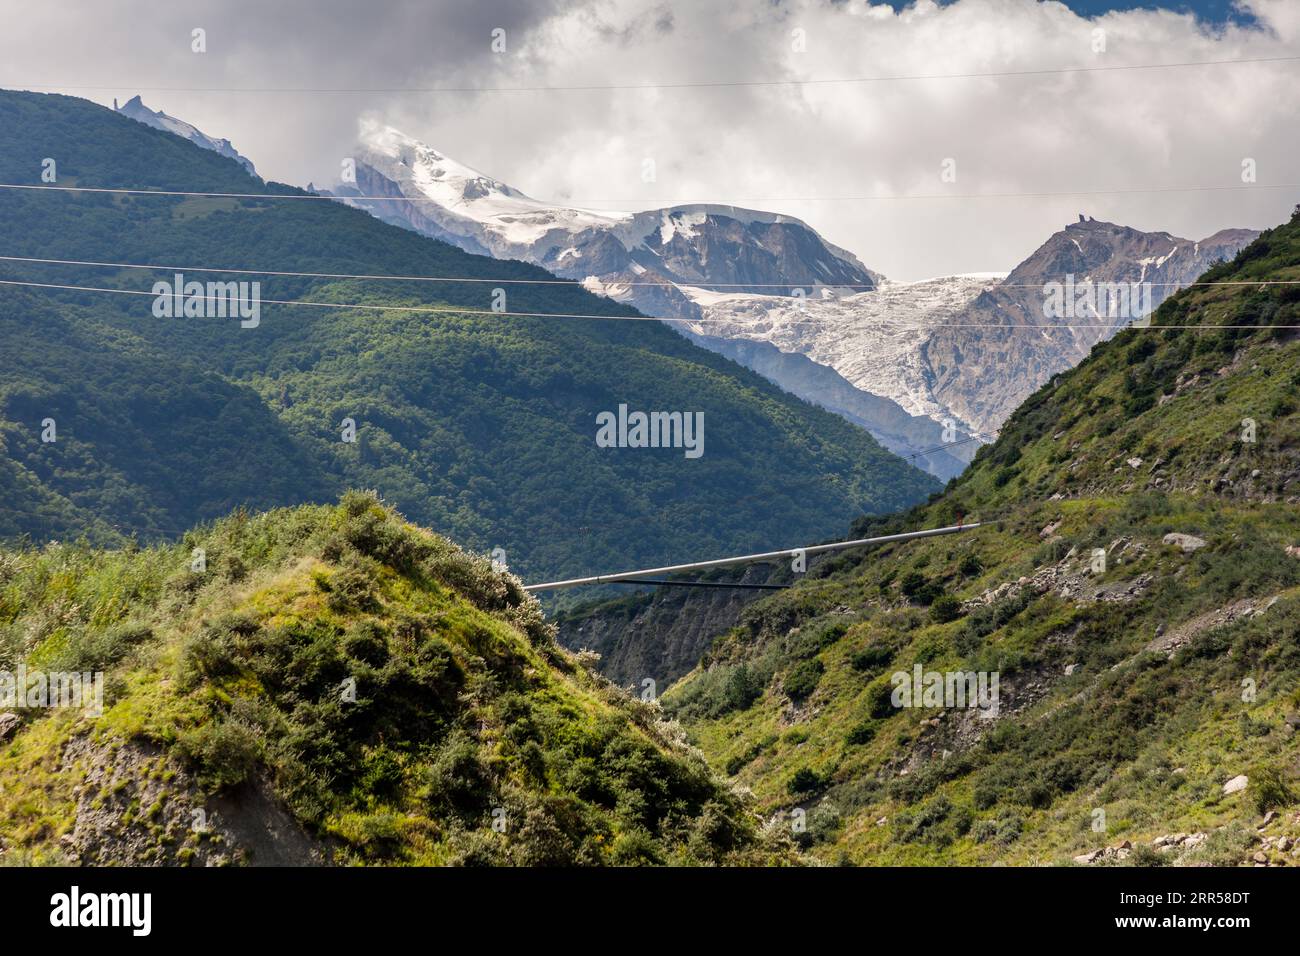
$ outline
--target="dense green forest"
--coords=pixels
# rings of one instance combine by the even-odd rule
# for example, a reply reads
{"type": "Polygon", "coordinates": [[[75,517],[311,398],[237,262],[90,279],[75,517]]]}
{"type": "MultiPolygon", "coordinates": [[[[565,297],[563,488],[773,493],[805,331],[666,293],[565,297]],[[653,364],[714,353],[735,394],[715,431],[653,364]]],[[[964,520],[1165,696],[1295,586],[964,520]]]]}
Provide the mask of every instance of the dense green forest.
{"type": "MultiPolygon", "coordinates": [[[[0,286],[0,446],[0,538],[173,539],[189,526],[233,510],[328,500],[347,488],[373,488],[402,513],[477,550],[503,548],[511,569],[528,578],[586,573],[697,556],[793,545],[838,533],[855,515],[894,512],[937,490],[932,479],[881,449],[866,432],[788,395],[754,373],[691,344],[670,329],[572,284],[510,284],[503,280],[552,279],[534,266],[476,257],[295,189],[250,178],[237,163],[76,97],[0,93],[0,183],[40,185],[44,159],[56,160],[57,186],[249,193],[301,198],[239,199],[0,189],[3,255],[189,267],[491,279],[435,283],[190,273],[186,279],[260,281],[264,299],[487,311],[500,281],[508,311],[610,315],[609,321],[263,305],[257,329],[228,318],[155,318],[152,297],[0,286]],[[595,445],[596,416],[624,403],[633,409],[704,412],[705,454],[689,461],[679,449],[601,449],[595,445]],[[356,443],[341,441],[344,418],[356,422],[356,443]],[[46,419],[54,420],[56,441],[42,441],[46,419]]],[[[0,279],[145,291],[178,269],[150,271],[0,261],[0,279]]]]}

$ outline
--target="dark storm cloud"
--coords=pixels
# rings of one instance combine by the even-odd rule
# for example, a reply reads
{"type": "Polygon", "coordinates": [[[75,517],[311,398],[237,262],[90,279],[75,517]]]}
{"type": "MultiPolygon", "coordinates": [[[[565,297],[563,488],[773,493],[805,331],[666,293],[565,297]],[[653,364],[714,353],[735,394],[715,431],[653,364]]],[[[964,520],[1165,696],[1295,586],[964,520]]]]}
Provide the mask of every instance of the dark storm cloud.
{"type": "Polygon", "coordinates": [[[1292,63],[891,82],[769,85],[773,80],[973,73],[1281,56],[1300,44],[1300,4],[1292,0],[1247,0],[1261,28],[1208,29],[1191,15],[1145,10],[1083,17],[1062,4],[1020,0],[961,0],[941,6],[922,0],[899,9],[858,0],[737,3],[720,0],[511,0],[426,4],[411,0],[293,0],[271,4],[244,0],[31,4],[0,0],[0,85],[52,84],[105,103],[143,91],[145,102],[231,140],[269,177],[300,184],[334,182],[342,159],[352,154],[360,117],[379,119],[537,197],[611,208],[645,208],[685,200],[728,202],[798,215],[894,279],[1008,268],[1081,211],[1141,228],[1199,238],[1225,226],[1268,226],[1284,219],[1297,197],[1281,190],[1139,193],[1150,186],[1237,184],[1244,159],[1257,161],[1260,183],[1295,182],[1300,94],[1292,63]],[[1055,198],[911,201],[890,196],[955,193],[1104,192],[1055,198]],[[407,92],[230,92],[268,87],[339,91],[399,87],[407,92]],[[512,92],[428,93],[411,88],[509,88],[512,92]],[[190,31],[207,29],[208,53],[190,52],[190,31]],[[939,181],[940,165],[951,157],[959,174],[954,184],[939,181]],[[506,53],[491,48],[495,28],[506,30],[506,53]],[[1097,29],[1108,38],[1104,53],[1093,50],[1097,29]],[[654,162],[655,180],[641,176],[646,159],[654,162]]]}

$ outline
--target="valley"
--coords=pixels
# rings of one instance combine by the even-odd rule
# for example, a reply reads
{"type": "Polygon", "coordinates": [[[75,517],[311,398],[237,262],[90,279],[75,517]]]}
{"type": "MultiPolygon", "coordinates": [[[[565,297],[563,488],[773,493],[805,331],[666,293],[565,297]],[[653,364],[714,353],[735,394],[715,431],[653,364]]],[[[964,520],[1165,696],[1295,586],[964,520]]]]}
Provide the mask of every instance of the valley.
{"type": "MultiPolygon", "coordinates": [[[[139,86],[0,91],[0,655],[0,866],[115,868],[284,867],[345,878],[360,867],[597,868],[687,868],[1022,867],[1095,888],[1109,869],[1300,867],[1300,206],[1287,220],[1290,144],[1270,110],[1291,95],[1269,31],[1150,6],[1082,16],[1068,3],[941,4],[777,5],[699,26],[695,7],[511,12],[507,31],[477,8],[425,23],[418,54],[401,59],[402,37],[350,42],[325,79],[296,40],[324,24],[292,15],[293,29],[176,29],[190,48],[162,84],[137,61],[139,86]],[[280,39],[292,78],[256,74],[262,32],[280,39]],[[871,58],[834,55],[838,28],[806,34],[799,18],[851,28],[871,58]],[[1199,110],[1185,139],[1166,104],[1173,78],[1199,110]],[[618,82],[598,83],[597,48],[618,58],[618,82]],[[1169,40],[1145,61],[1125,59],[1141,38],[1169,40]],[[1070,124],[1097,119],[1099,158],[1070,124]],[[930,65],[941,38],[961,69],[930,65]],[[1203,45],[1262,51],[1205,60],[1203,45]],[[1237,118],[1248,91],[1259,120],[1237,118]]],[[[1260,17],[1279,44],[1297,25],[1264,1],[1233,7],[1260,17]]]]}
{"type": "MultiPolygon", "coordinates": [[[[1290,284],[1300,277],[1300,214],[1156,309],[1150,328],[1125,331],[1096,346],[1078,368],[1055,375],[1006,421],[999,436],[939,498],[902,516],[855,525],[853,536],[950,523],[958,513],[988,524],[961,538],[911,542],[815,563],[789,590],[743,603],[692,671],[664,694],[664,706],[709,758],[775,818],[801,822],[798,843],[828,864],[1293,865],[1300,823],[1294,812],[1300,697],[1300,554],[1297,375],[1297,303],[1290,284]],[[993,712],[898,697],[919,670],[928,680],[997,679],[998,706],[993,712]]],[[[561,622],[571,646],[612,627],[626,611],[615,605],[561,622]]],[[[678,607],[678,620],[712,613],[707,594],[678,607]]]]}
{"type": "Polygon", "coordinates": [[[891,449],[947,481],[969,460],[975,445],[992,439],[1011,410],[1052,375],[1078,363],[1092,346],[1142,316],[1080,316],[1081,325],[1064,329],[1043,310],[1051,282],[1135,283],[1147,311],[1218,262],[1229,259],[1257,234],[1249,229],[1224,229],[1198,242],[1094,220],[1084,215],[1056,233],[1010,272],[949,276],[915,282],[891,282],[796,218],[731,206],[693,205],[632,213],[588,210],[540,201],[453,159],[388,125],[363,123],[357,153],[356,180],[325,192],[382,219],[477,253],[532,262],[598,293],[663,318],[693,341],[753,368],[787,391],[841,414],[891,449]],[[746,341],[773,346],[778,355],[745,349],[746,341]],[[929,444],[930,424],[940,427],[941,441],[929,444]],[[803,356],[812,366],[791,363],[788,356],[803,356]],[[898,410],[913,420],[900,430],[898,410]]]}

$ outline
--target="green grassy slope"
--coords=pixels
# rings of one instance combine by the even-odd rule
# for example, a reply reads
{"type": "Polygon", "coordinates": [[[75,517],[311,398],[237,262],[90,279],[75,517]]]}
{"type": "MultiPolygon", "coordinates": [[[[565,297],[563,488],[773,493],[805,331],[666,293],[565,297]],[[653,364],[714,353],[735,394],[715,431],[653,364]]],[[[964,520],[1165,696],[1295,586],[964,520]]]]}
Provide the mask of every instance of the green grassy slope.
{"type": "Polygon", "coordinates": [[[1300,324],[1298,285],[1252,285],[1253,280],[1300,280],[1300,220],[1297,216],[1203,278],[1228,284],[1186,290],[1159,308],[1150,330],[1127,330],[1030,398],[939,500],[869,530],[947,525],[959,515],[998,522],[961,536],[917,541],[825,563],[800,586],[757,604],[664,699],[714,764],[753,791],[768,811],[805,811],[801,841],[825,859],[880,863],[1058,863],[1127,840],[1134,846],[1101,862],[1290,861],[1300,819],[1293,811],[1300,777],[1300,561],[1299,342],[1296,331],[1255,327],[1300,324]],[[995,719],[953,706],[895,707],[892,676],[919,665],[926,671],[998,673],[1000,709],[995,719]],[[1168,851],[1151,848],[1157,837],[1202,833],[1168,851]],[[1244,791],[1225,792],[1223,784],[1242,774],[1250,779],[1244,791]],[[1171,328],[1190,324],[1249,326],[1209,331],[1171,328]],[[1258,831],[1264,810],[1290,810],[1258,831]]]}
{"type": "Polygon", "coordinates": [[[796,859],[790,841],[762,834],[754,811],[717,779],[655,706],[632,701],[555,644],[536,602],[487,562],[403,521],[368,495],[348,494],[340,504],[236,515],[190,533],[179,545],[108,552],[73,545],[0,553],[0,671],[107,672],[104,714],[96,719],[76,709],[16,709],[0,720],[0,863],[234,863],[301,862],[449,864],[781,863],[796,859]],[[275,840],[255,837],[263,820],[275,821],[275,840]],[[203,549],[206,564],[195,570],[193,549],[203,549]]]}
{"type": "MultiPolygon", "coordinates": [[[[658,322],[625,320],[635,312],[573,285],[516,285],[502,280],[553,279],[536,267],[472,256],[330,201],[169,197],[0,190],[0,219],[8,226],[0,254],[114,262],[332,273],[454,277],[480,281],[429,283],[261,277],[263,298],[488,310],[499,280],[509,311],[620,316],[621,322],[264,306],[259,328],[242,330],[235,319],[157,319],[150,298],[0,286],[0,328],[11,360],[0,371],[0,435],[10,460],[0,469],[0,535],[72,536],[110,524],[152,539],[245,505],[255,509],[329,499],[349,487],[373,487],[414,519],[479,550],[503,547],[511,567],[527,579],[779,546],[832,534],[858,513],[886,513],[914,503],[937,487],[931,478],[882,450],[867,433],[782,392],[759,376],[694,345],[658,322]],[[680,449],[600,449],[595,446],[596,416],[622,403],[635,410],[702,411],[705,418],[705,455],[689,461],[680,449]],[[357,421],[357,444],[339,441],[344,417],[357,421]],[[41,443],[40,422],[57,421],[59,442],[41,443]]],[[[43,157],[57,159],[58,185],[305,195],[296,189],[250,179],[236,163],[85,101],[59,96],[0,92],[0,182],[39,185],[43,157]]],[[[0,278],[145,291],[173,273],[0,262],[0,278]]],[[[203,279],[257,279],[232,273],[203,279]]]]}

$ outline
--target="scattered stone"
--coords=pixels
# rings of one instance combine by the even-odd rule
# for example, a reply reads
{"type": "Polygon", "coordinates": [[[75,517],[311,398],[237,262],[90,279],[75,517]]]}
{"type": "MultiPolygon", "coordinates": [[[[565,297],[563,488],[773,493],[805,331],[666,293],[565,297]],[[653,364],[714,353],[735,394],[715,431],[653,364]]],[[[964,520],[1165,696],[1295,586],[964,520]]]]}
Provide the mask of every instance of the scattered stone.
{"type": "Polygon", "coordinates": [[[1078,666],[1077,663],[1070,663],[1065,667],[1064,672],[1066,676],[1070,676],[1074,673],[1078,666]]]}
{"type": "Polygon", "coordinates": [[[1080,864],[1087,865],[1092,863],[1102,855],[1102,850],[1096,850],[1073,857],[1073,861],[1080,864]]]}
{"type": "Polygon", "coordinates": [[[0,713],[0,741],[4,741],[14,732],[21,722],[21,719],[18,714],[6,712],[7,713],[0,713]]]}
{"type": "Polygon", "coordinates": [[[1257,851],[1252,857],[1255,863],[1267,864],[1268,860],[1268,856],[1262,851],[1257,851]]]}
{"type": "Polygon", "coordinates": [[[1229,795],[1246,789],[1249,779],[1247,775],[1242,774],[1231,779],[1224,784],[1222,790],[1224,796],[1229,795]]]}
{"type": "Polygon", "coordinates": [[[1230,624],[1239,618],[1253,614],[1257,609],[1255,602],[1248,599],[1243,599],[1227,606],[1209,611],[1179,625],[1167,632],[1163,632],[1149,643],[1144,650],[1155,652],[1163,652],[1171,658],[1178,649],[1190,643],[1202,634],[1230,624]]]}
{"type": "Polygon", "coordinates": [[[1139,457],[1135,457],[1133,458],[1129,458],[1126,462],[1131,468],[1136,469],[1140,468],[1144,461],[1139,457]]]}
{"type": "Polygon", "coordinates": [[[1172,532],[1163,537],[1163,544],[1179,547],[1184,553],[1191,553],[1205,546],[1207,542],[1203,539],[1192,535],[1172,532]]]}
{"type": "Polygon", "coordinates": [[[1266,827],[1279,817],[1276,810],[1270,810],[1265,815],[1261,824],[1261,828],[1266,827]]]}

